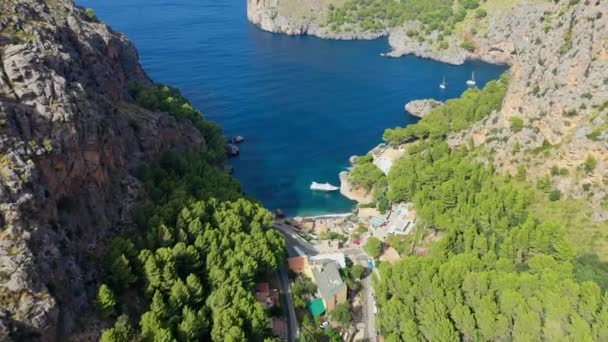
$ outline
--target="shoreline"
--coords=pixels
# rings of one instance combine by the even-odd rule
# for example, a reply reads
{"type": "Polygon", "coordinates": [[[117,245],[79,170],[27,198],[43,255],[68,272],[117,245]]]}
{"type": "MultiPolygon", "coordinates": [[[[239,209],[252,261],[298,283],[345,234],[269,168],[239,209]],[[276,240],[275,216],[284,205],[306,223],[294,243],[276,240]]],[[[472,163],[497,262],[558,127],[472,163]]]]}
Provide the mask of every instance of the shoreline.
{"type": "MultiPolygon", "coordinates": [[[[281,13],[276,3],[269,0],[247,0],[247,18],[249,22],[255,25],[260,29],[268,32],[293,36],[304,35],[314,36],[321,39],[334,40],[373,40],[381,38],[387,38],[391,50],[380,54],[386,58],[397,58],[410,55],[452,65],[462,65],[469,61],[480,61],[497,65],[513,66],[517,61],[513,59],[514,45],[507,38],[501,39],[490,39],[476,36],[476,47],[474,51],[469,51],[461,46],[464,38],[456,35],[451,35],[445,38],[449,43],[449,48],[441,49],[434,45],[414,39],[408,36],[407,29],[415,26],[415,22],[410,22],[398,27],[388,27],[376,32],[342,31],[334,31],[309,17],[295,17],[287,16],[281,13]]],[[[302,5],[312,11],[319,11],[323,9],[312,4],[302,5]]],[[[436,37],[438,33],[434,31],[432,35],[436,37]]]]}
{"type": "Polygon", "coordinates": [[[300,216],[290,217],[286,219],[296,219],[296,218],[312,220],[323,219],[339,218],[343,218],[348,217],[354,215],[354,214],[355,213],[352,212],[348,213],[344,213],[326,214],[314,216],[300,216]]]}

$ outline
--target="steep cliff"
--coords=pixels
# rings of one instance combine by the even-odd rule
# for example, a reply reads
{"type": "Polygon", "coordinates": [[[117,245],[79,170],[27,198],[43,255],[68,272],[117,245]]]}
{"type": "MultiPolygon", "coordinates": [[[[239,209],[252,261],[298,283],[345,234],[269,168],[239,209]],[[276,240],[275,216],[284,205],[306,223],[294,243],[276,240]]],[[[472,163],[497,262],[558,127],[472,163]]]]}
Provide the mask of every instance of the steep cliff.
{"type": "Polygon", "coordinates": [[[129,82],[152,83],[139,64],[136,50],[124,35],[116,33],[68,0],[2,0],[0,4],[0,332],[0,338],[56,340],[76,329],[79,317],[91,304],[99,279],[99,256],[103,254],[108,239],[128,226],[131,210],[141,196],[143,187],[132,173],[140,161],[154,158],[163,150],[204,146],[205,140],[189,122],[178,120],[165,113],[149,111],[136,105],[126,89],[129,82]]]}
{"type": "MultiPolygon", "coordinates": [[[[502,110],[471,129],[449,138],[452,146],[472,142],[477,146],[483,146],[489,151],[496,167],[502,172],[514,174],[519,166],[526,167],[529,179],[536,180],[551,173],[557,188],[566,194],[579,198],[587,195],[597,204],[604,196],[603,186],[608,176],[608,137],[606,120],[608,95],[608,19],[608,3],[604,1],[551,1],[519,0],[509,1],[489,0],[481,3],[478,11],[471,11],[456,24],[449,35],[423,28],[419,21],[407,21],[403,25],[391,26],[385,21],[381,21],[386,29],[364,30],[360,24],[349,23],[331,27],[328,20],[330,11],[345,5],[346,1],[248,0],[249,19],[264,29],[292,34],[310,34],[331,38],[388,35],[392,51],[387,55],[395,57],[411,54],[454,64],[464,63],[468,59],[477,59],[511,66],[509,87],[502,110]],[[590,157],[598,162],[592,170],[585,170],[584,163],[590,157]],[[512,124],[518,117],[523,121],[523,128],[512,124]],[[582,190],[592,188],[590,193],[582,190]]],[[[359,6],[356,1],[350,1],[350,9],[359,6]]]]}

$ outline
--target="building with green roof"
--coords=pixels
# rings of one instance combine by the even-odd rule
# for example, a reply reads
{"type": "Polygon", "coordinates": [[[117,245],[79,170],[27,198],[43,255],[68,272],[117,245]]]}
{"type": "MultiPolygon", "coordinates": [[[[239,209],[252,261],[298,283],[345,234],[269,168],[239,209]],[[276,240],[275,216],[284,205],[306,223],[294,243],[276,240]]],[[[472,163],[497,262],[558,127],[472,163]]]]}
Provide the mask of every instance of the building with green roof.
{"type": "Polygon", "coordinates": [[[325,306],[322,299],[321,298],[317,298],[313,300],[312,300],[307,303],[307,308],[311,314],[314,318],[320,317],[325,311],[325,306]]]}

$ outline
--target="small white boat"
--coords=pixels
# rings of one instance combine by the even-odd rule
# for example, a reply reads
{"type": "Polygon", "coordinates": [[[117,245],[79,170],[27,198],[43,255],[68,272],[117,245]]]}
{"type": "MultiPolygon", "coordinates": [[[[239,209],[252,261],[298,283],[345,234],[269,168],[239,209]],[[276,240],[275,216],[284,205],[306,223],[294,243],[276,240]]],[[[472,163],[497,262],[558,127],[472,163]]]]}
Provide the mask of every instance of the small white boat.
{"type": "Polygon", "coordinates": [[[339,187],[334,186],[328,183],[322,183],[312,182],[310,189],[314,191],[325,191],[327,192],[339,190],[339,187]]]}
{"type": "Polygon", "coordinates": [[[472,74],[472,78],[466,82],[467,85],[472,87],[476,85],[475,76],[474,71],[472,74]]]}
{"type": "Polygon", "coordinates": [[[440,89],[445,90],[446,88],[446,84],[445,77],[444,75],[443,81],[440,85],[440,87],[439,85],[440,89]]]}

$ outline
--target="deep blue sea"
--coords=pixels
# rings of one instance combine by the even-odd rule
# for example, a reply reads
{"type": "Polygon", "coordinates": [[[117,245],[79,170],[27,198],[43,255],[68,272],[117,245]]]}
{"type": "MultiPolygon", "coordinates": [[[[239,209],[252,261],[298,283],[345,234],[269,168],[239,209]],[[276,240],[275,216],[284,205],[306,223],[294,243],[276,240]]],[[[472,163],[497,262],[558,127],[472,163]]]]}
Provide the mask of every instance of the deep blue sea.
{"type": "Polygon", "coordinates": [[[404,114],[404,104],[409,100],[429,97],[442,100],[459,96],[466,88],[465,82],[474,70],[479,86],[499,76],[506,68],[477,62],[468,63],[462,66],[452,66],[414,57],[395,59],[384,58],[379,54],[390,50],[386,39],[371,41],[329,41],[306,36],[292,37],[264,32],[246,21],[246,0],[78,0],[80,5],[94,9],[99,18],[111,25],[115,30],[125,32],[138,48],[143,66],[155,81],[178,87],[207,118],[222,125],[227,136],[242,135],[247,139],[241,146],[241,155],[231,162],[246,194],[260,200],[269,209],[281,208],[289,215],[312,215],[350,211],[354,204],[336,193],[328,194],[313,193],[308,189],[312,181],[338,183],[338,173],[347,167],[350,155],[364,154],[380,142],[384,129],[415,122],[414,118],[404,114]],[[443,93],[438,86],[445,74],[448,89],[443,93]]]}

